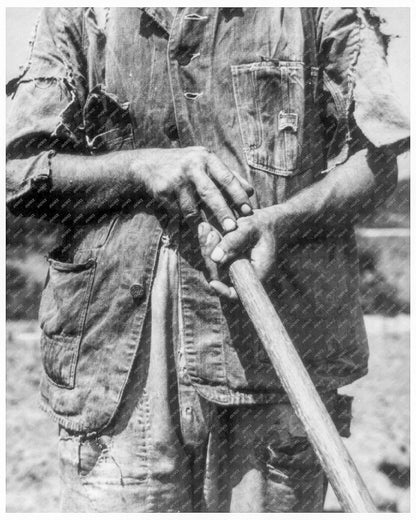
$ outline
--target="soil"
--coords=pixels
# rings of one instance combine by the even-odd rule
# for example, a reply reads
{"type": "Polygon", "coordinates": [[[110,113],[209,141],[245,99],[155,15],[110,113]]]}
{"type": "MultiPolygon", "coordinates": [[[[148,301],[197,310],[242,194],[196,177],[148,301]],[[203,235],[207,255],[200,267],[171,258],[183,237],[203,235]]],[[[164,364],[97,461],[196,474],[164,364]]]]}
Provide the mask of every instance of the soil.
{"type": "MultiPolygon", "coordinates": [[[[371,353],[369,375],[341,390],[354,397],[352,435],[345,442],[375,501],[380,510],[409,512],[409,348],[410,320],[408,315],[402,314],[394,317],[366,316],[371,353]]],[[[57,512],[59,508],[59,485],[57,455],[57,426],[38,406],[39,362],[39,335],[36,322],[17,321],[8,323],[7,366],[7,452],[6,459],[7,481],[7,512],[57,512]]],[[[326,504],[326,510],[339,511],[338,503],[333,493],[329,491],[326,504]]]]}

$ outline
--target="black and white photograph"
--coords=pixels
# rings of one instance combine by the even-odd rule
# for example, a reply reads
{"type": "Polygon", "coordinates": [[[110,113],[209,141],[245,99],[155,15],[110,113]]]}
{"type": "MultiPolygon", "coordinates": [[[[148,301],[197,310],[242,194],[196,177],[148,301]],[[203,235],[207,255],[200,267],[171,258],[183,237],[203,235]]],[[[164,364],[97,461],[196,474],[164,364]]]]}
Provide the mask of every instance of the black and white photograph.
{"type": "Polygon", "coordinates": [[[410,206],[410,100],[412,7],[299,6],[295,3],[248,6],[244,2],[231,7],[209,6],[5,6],[5,205],[5,513],[411,513],[410,206]]]}

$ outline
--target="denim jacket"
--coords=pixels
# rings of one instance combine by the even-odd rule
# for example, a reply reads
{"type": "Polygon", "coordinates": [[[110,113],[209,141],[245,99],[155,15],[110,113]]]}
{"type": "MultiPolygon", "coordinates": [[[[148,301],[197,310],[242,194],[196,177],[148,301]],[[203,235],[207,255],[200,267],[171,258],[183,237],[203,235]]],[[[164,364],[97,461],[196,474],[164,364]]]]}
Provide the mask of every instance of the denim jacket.
{"type": "MultiPolygon", "coordinates": [[[[181,147],[201,145],[216,153],[230,168],[241,173],[254,187],[253,207],[265,207],[282,202],[348,159],[352,152],[368,146],[394,146],[408,137],[408,122],[394,98],[386,64],[386,38],[375,13],[367,8],[321,8],[110,8],[43,8],[28,59],[19,76],[7,85],[14,99],[8,122],[7,174],[8,206],[15,213],[51,218],[43,208],[53,176],[50,157],[55,153],[97,154],[124,149],[181,147]]],[[[39,314],[42,331],[41,347],[44,371],[41,387],[43,405],[64,427],[80,431],[99,430],[109,423],[117,410],[139,346],[161,237],[167,230],[152,201],[132,210],[96,215],[88,223],[70,225],[65,246],[51,253],[39,314]]],[[[285,247],[276,260],[276,275],[266,289],[316,385],[325,389],[338,387],[366,374],[368,350],[358,295],[357,260],[353,228],[346,228],[340,236],[331,235],[285,247]]],[[[225,405],[275,400],[284,391],[241,305],[222,302],[208,286],[195,237],[181,227],[178,246],[181,309],[186,367],[191,382],[206,399],[225,405]]]]}

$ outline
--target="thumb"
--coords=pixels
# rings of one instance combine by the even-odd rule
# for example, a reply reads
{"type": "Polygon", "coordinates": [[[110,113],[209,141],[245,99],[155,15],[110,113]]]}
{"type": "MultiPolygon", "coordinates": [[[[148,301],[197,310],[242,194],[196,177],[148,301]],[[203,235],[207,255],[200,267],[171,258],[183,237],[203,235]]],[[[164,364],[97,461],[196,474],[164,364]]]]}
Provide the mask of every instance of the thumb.
{"type": "Polygon", "coordinates": [[[211,259],[215,262],[220,264],[224,264],[231,261],[237,256],[249,248],[250,242],[250,234],[239,228],[235,229],[237,230],[228,233],[223,237],[220,243],[216,246],[211,255],[211,259]]]}

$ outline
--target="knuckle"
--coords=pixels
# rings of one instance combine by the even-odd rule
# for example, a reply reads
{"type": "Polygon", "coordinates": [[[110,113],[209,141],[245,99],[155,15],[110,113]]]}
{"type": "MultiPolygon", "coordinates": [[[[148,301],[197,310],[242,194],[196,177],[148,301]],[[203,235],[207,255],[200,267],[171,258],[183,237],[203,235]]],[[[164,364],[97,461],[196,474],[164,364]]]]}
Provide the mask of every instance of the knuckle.
{"type": "Polygon", "coordinates": [[[238,219],[238,225],[240,230],[245,232],[249,230],[252,227],[248,218],[243,218],[245,217],[238,219]]]}
{"type": "Polygon", "coordinates": [[[235,181],[237,181],[231,172],[225,172],[221,180],[223,186],[229,188],[235,186],[233,185],[237,186],[235,181]]]}
{"type": "Polygon", "coordinates": [[[229,211],[227,207],[223,207],[222,205],[217,205],[213,210],[215,215],[219,222],[223,222],[225,219],[230,218],[232,217],[232,213],[229,211]]]}
{"type": "Polygon", "coordinates": [[[197,145],[192,147],[191,146],[191,150],[199,153],[203,153],[203,152],[207,151],[205,147],[201,145],[197,145]]]}
{"type": "Polygon", "coordinates": [[[166,182],[159,182],[156,188],[157,194],[158,192],[159,197],[164,198],[168,198],[171,196],[172,192],[171,186],[166,182]]]}
{"type": "Polygon", "coordinates": [[[200,182],[198,186],[198,192],[202,199],[207,200],[205,199],[215,198],[216,192],[216,188],[208,183],[204,182],[200,182]]]}
{"type": "Polygon", "coordinates": [[[224,237],[224,244],[228,252],[232,251],[238,244],[239,242],[239,238],[238,233],[234,232],[229,234],[224,237]]]}
{"type": "Polygon", "coordinates": [[[190,183],[189,179],[186,175],[182,175],[178,177],[175,183],[176,187],[176,191],[181,194],[181,193],[186,192],[187,189],[190,183]]]}
{"type": "Polygon", "coordinates": [[[191,155],[191,156],[187,158],[186,162],[184,164],[184,174],[189,178],[196,178],[200,172],[203,166],[200,157],[197,155],[191,155]]]}
{"type": "Polygon", "coordinates": [[[209,154],[208,150],[204,147],[202,146],[197,146],[192,148],[192,156],[196,158],[201,162],[202,161],[204,162],[207,158],[209,154]]]}

